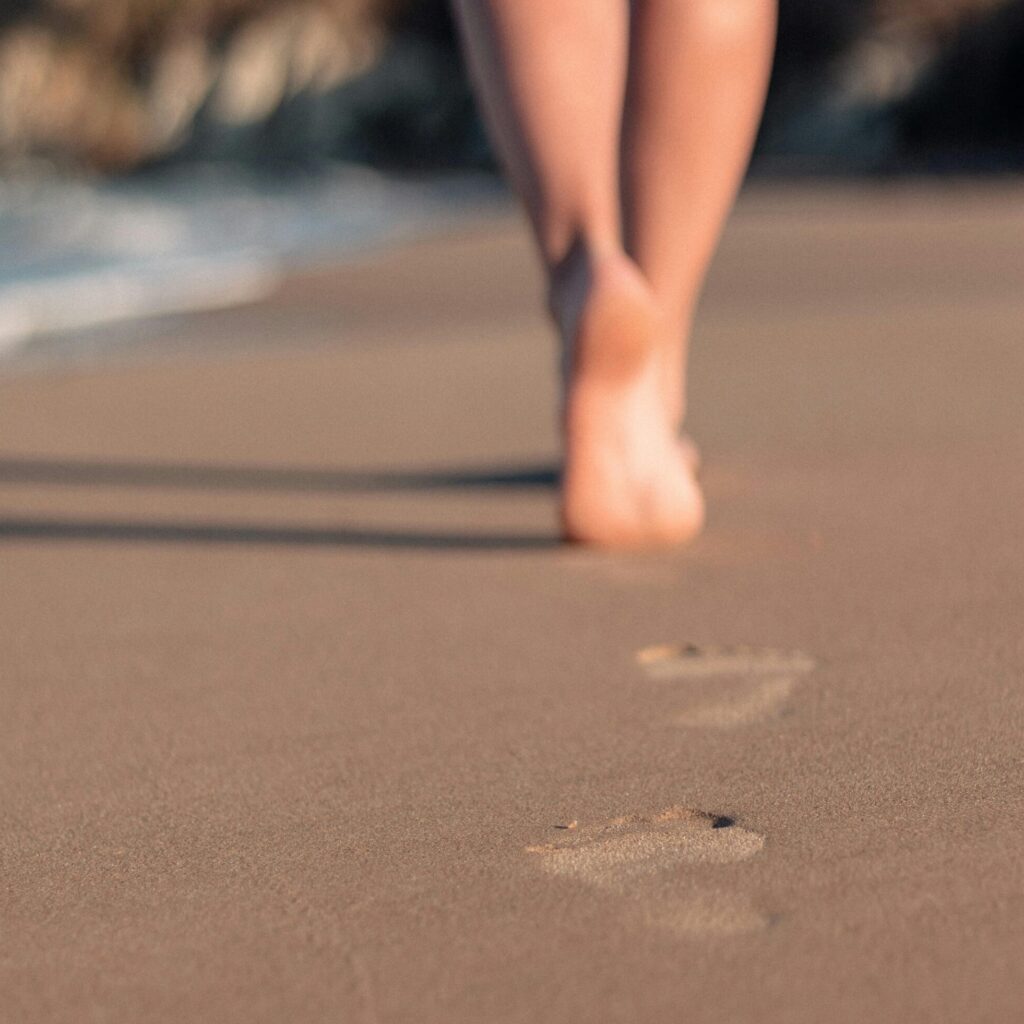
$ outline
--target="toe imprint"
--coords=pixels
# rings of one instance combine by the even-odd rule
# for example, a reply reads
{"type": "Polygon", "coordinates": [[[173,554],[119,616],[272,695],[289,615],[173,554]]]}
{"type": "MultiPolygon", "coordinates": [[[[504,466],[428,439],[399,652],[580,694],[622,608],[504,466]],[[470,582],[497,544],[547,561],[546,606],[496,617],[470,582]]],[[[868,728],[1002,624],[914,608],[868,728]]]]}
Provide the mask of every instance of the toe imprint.
{"type": "Polygon", "coordinates": [[[549,874],[576,878],[602,888],[620,889],[639,876],[650,875],[683,864],[727,864],[745,860],[760,852],[765,837],[737,825],[728,817],[680,807],[671,807],[655,815],[618,818],[601,825],[577,828],[570,835],[550,843],[527,847],[527,852],[538,857],[540,866],[549,874]]]}
{"type": "Polygon", "coordinates": [[[800,652],[788,652],[767,648],[745,647],[699,647],[693,644],[681,645],[662,644],[644,648],[637,652],[636,660],[652,678],[697,678],[728,675],[757,675],[802,674],[814,668],[815,663],[809,656],[800,652]]]}

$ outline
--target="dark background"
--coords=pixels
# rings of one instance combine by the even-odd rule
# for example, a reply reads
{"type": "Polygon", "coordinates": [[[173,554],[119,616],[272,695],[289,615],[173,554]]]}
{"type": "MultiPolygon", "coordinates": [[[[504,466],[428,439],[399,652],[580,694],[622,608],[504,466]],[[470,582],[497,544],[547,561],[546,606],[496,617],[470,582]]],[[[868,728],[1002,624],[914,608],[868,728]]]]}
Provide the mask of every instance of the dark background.
{"type": "MultiPolygon", "coordinates": [[[[321,0],[297,4],[260,0],[0,0],[0,168],[124,172],[185,160],[203,159],[288,168],[342,159],[395,169],[425,170],[491,166],[491,157],[475,114],[445,3],[434,0],[321,0]]],[[[782,0],[777,62],[755,166],[765,173],[894,173],[904,171],[1008,171],[1024,166],[1024,3],[993,0],[782,0]]]]}

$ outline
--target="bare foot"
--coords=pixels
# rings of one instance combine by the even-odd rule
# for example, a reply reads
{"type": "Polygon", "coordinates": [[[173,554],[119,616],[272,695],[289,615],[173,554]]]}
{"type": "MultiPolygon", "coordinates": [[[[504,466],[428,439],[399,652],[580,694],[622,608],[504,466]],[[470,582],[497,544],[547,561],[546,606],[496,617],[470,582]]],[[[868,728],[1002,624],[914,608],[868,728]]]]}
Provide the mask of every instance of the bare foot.
{"type": "Polygon", "coordinates": [[[704,499],[692,473],[693,451],[680,442],[666,413],[663,398],[662,361],[658,350],[659,311],[645,280],[633,263],[620,253],[594,258],[579,249],[556,274],[552,292],[552,310],[563,332],[567,354],[564,424],[566,450],[561,512],[564,535],[568,540],[614,549],[684,544],[698,533],[704,522],[704,499]]]}

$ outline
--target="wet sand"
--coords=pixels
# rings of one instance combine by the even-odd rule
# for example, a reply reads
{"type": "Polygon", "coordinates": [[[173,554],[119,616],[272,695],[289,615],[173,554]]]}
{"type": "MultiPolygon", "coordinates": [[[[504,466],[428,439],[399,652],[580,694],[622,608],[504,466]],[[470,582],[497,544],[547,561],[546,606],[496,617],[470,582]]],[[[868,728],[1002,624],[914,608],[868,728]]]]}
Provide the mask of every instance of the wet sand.
{"type": "Polygon", "coordinates": [[[704,452],[708,532],[687,552],[617,556],[561,549],[553,541],[554,353],[535,307],[538,284],[522,229],[510,218],[301,277],[261,306],[194,317],[161,344],[89,367],[67,366],[0,379],[0,612],[2,616],[0,1020],[15,1022],[322,1022],[447,1024],[575,1019],[599,1022],[1006,1022],[1020,1017],[1024,936],[1021,752],[1024,732],[1024,447],[1021,252],[1024,192],[1010,187],[900,185],[878,190],[759,188],[745,196],[709,285],[694,355],[691,426],[704,452]]]}

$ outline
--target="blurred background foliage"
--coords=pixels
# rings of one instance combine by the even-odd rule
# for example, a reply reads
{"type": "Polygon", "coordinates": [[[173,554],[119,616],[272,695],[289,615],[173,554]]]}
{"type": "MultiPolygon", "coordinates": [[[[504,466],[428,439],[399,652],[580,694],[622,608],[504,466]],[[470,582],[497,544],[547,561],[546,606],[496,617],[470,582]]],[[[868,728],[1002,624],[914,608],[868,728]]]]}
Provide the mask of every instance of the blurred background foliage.
{"type": "MultiPolygon", "coordinates": [[[[489,166],[491,158],[473,106],[446,5],[434,0],[0,0],[0,167],[9,173],[28,168],[122,172],[174,161],[198,159],[290,166],[340,159],[405,170],[489,166]]],[[[1024,2],[1001,0],[781,0],[778,58],[757,158],[764,169],[869,171],[1019,168],[1024,160],[1024,2]]]]}

